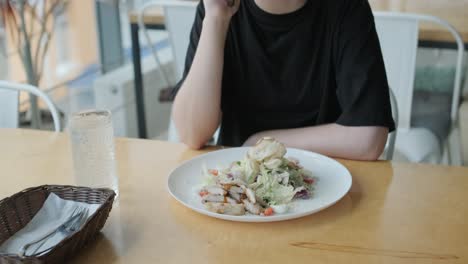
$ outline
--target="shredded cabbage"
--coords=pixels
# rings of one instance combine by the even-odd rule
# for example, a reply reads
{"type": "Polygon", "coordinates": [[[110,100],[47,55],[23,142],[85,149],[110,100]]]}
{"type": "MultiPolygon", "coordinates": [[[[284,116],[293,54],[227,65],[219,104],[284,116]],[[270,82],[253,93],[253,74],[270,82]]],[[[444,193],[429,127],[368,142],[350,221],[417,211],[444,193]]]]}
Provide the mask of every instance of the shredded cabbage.
{"type": "Polygon", "coordinates": [[[295,193],[294,188],[290,185],[284,185],[279,183],[278,179],[275,175],[264,173],[257,177],[257,181],[260,185],[255,191],[258,196],[264,201],[271,205],[277,205],[289,203],[294,197],[295,193]]]}

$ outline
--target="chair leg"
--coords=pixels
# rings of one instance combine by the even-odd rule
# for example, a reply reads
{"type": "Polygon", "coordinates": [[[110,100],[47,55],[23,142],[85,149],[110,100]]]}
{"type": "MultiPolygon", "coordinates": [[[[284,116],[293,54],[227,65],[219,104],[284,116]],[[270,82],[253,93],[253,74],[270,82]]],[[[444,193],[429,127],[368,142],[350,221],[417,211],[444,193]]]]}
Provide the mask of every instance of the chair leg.
{"type": "Polygon", "coordinates": [[[449,135],[449,136],[446,141],[446,146],[448,158],[449,165],[456,166],[461,166],[462,164],[461,149],[461,141],[459,132],[458,128],[454,128],[449,135]]]}
{"type": "Polygon", "coordinates": [[[396,140],[396,131],[395,131],[390,135],[388,143],[388,147],[386,149],[387,153],[386,154],[386,160],[388,161],[392,161],[394,156],[396,140]]]}
{"type": "Polygon", "coordinates": [[[453,165],[452,157],[450,140],[448,138],[445,142],[444,147],[446,152],[447,158],[447,165],[453,165]]]}

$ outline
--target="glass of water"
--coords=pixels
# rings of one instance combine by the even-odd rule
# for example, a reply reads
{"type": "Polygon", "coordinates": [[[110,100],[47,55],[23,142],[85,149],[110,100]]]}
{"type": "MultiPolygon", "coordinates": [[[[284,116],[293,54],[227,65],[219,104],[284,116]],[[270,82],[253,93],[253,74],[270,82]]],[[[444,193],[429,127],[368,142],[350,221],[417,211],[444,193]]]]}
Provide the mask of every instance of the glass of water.
{"type": "Polygon", "coordinates": [[[114,138],[111,113],[106,110],[88,110],[72,114],[69,121],[69,129],[73,161],[74,175],[76,184],[80,186],[85,186],[95,188],[112,188],[118,195],[118,179],[116,169],[114,138]]]}

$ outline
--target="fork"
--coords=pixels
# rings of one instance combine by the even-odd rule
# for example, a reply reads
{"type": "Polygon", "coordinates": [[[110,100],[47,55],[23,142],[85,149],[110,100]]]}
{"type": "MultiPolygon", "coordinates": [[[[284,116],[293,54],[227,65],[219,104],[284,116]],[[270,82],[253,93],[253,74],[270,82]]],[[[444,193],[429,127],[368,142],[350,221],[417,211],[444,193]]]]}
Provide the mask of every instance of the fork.
{"type": "Polygon", "coordinates": [[[29,243],[24,245],[21,250],[19,255],[22,257],[26,257],[26,251],[32,246],[41,242],[42,242],[29,256],[37,255],[35,254],[40,255],[50,250],[52,247],[42,251],[38,253],[37,252],[45,243],[49,238],[58,233],[63,233],[67,237],[72,234],[76,232],[86,220],[88,215],[89,209],[78,206],[72,211],[71,215],[67,218],[65,222],[42,237],[29,243]]]}

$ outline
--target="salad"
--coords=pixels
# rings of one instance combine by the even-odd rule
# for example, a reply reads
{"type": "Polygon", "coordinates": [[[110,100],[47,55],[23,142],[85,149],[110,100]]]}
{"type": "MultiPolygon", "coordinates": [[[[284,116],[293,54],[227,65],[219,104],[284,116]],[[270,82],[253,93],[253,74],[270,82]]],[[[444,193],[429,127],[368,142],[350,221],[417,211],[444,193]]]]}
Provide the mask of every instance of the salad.
{"type": "Polygon", "coordinates": [[[254,147],[250,148],[243,159],[232,162],[228,168],[220,169],[202,169],[205,179],[199,194],[206,209],[212,212],[231,215],[244,215],[248,213],[255,215],[271,216],[276,213],[286,213],[294,199],[309,199],[312,195],[313,187],[315,180],[310,173],[303,169],[298,160],[285,157],[286,149],[284,145],[272,138],[262,138],[254,147]]]}

